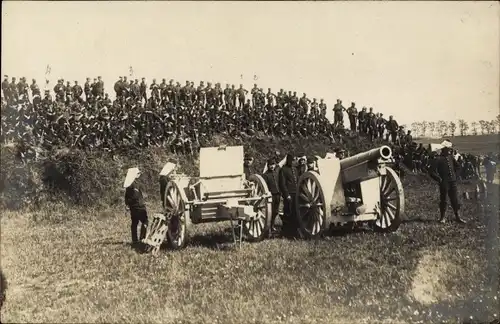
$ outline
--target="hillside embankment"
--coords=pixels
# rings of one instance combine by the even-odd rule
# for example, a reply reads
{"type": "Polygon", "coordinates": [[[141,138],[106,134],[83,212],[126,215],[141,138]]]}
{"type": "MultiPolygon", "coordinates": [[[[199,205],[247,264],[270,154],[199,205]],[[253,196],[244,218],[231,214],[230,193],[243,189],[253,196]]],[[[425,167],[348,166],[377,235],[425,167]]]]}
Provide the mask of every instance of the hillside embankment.
{"type": "MultiPolygon", "coordinates": [[[[147,195],[159,195],[159,172],[165,163],[174,162],[179,165],[180,171],[190,176],[197,176],[199,162],[196,156],[173,155],[164,148],[150,148],[134,149],[123,152],[86,151],[63,149],[51,153],[42,152],[36,161],[30,160],[25,162],[18,156],[16,146],[2,146],[1,151],[2,160],[0,198],[0,206],[5,209],[16,210],[23,208],[38,209],[49,203],[62,203],[74,207],[104,207],[123,203],[123,191],[122,184],[128,167],[138,167],[143,171],[139,183],[147,195]]],[[[264,136],[257,136],[239,139],[216,136],[210,141],[209,146],[226,145],[243,145],[246,152],[254,156],[257,170],[262,170],[267,158],[278,151],[284,156],[288,152],[323,155],[340,146],[347,149],[352,153],[357,153],[373,147],[372,143],[354,136],[345,138],[342,144],[319,139],[280,139],[264,136]]]]}

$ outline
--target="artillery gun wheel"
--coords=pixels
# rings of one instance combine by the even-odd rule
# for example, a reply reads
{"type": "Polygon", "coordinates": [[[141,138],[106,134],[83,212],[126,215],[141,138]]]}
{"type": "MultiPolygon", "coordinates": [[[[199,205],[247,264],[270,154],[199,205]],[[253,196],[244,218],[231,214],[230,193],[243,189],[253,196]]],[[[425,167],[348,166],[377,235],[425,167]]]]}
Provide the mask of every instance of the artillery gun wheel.
{"type": "Polygon", "coordinates": [[[403,186],[397,174],[393,169],[386,167],[386,175],[381,176],[380,181],[380,205],[379,218],[373,222],[371,224],[374,230],[380,232],[392,232],[398,229],[402,221],[401,217],[404,212],[404,191],[403,186]]]}
{"type": "Polygon", "coordinates": [[[185,207],[185,203],[181,195],[180,189],[176,183],[171,180],[167,185],[164,196],[164,213],[169,217],[167,233],[168,246],[175,250],[181,249],[185,246],[188,236],[188,231],[191,225],[189,212],[185,207]]]}
{"type": "Polygon", "coordinates": [[[301,236],[308,239],[320,236],[324,231],[329,229],[330,225],[329,217],[327,214],[327,204],[319,175],[313,171],[307,171],[299,179],[297,187],[298,191],[296,195],[297,202],[296,213],[301,236]]]}
{"type": "MultiPolygon", "coordinates": [[[[254,203],[253,203],[255,214],[253,218],[243,223],[243,229],[246,239],[252,242],[260,241],[267,237],[269,233],[272,209],[272,200],[270,196],[269,198],[258,200],[254,203]]],[[[249,177],[249,181],[254,184],[254,191],[252,197],[261,196],[269,193],[268,187],[263,178],[259,175],[254,174],[249,177]]]]}

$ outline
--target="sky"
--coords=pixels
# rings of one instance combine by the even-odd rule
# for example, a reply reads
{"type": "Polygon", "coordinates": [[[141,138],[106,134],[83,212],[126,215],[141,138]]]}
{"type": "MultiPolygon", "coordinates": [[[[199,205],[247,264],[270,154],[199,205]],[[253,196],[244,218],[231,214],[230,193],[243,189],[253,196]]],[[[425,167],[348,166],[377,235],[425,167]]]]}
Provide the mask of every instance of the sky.
{"type": "Polygon", "coordinates": [[[410,125],[413,121],[466,120],[494,119],[499,113],[500,69],[499,65],[500,33],[500,5],[496,2],[409,2],[235,2],[82,2],[2,1],[2,74],[30,79],[34,78],[43,85],[47,65],[51,66],[51,89],[58,78],[84,83],[86,77],[102,76],[108,93],[114,98],[113,84],[119,75],[130,76],[129,67],[133,66],[134,78],[146,77],[149,84],[152,79],[172,78],[184,85],[187,79],[198,85],[200,80],[242,85],[249,90],[255,82],[266,91],[270,87],[275,92],[282,88],[319,99],[324,98],[330,111],[338,97],[346,108],[354,101],[359,109],[365,106],[395,117],[402,124],[410,125]]]}

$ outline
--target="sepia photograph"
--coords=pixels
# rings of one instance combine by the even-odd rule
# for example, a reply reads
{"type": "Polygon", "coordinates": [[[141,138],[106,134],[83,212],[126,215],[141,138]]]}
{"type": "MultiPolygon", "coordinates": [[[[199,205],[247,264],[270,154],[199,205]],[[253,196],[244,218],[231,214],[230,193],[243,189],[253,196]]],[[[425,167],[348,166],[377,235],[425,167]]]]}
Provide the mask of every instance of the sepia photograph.
{"type": "Polygon", "coordinates": [[[0,323],[67,323],[348,324],[401,323],[500,324],[500,3],[496,1],[13,1],[2,1],[0,172],[0,323]]]}

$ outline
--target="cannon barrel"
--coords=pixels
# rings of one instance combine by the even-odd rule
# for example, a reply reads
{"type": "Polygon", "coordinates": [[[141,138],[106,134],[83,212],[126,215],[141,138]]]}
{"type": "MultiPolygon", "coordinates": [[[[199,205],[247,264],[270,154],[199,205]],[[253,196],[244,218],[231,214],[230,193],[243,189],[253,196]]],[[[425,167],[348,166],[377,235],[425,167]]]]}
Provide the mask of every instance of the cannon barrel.
{"type": "Polygon", "coordinates": [[[392,156],[392,149],[388,146],[385,145],[378,148],[372,149],[368,151],[361,153],[355,155],[341,160],[340,163],[341,169],[345,169],[360,164],[365,163],[369,161],[374,160],[381,158],[386,159],[390,159],[392,156]]]}

